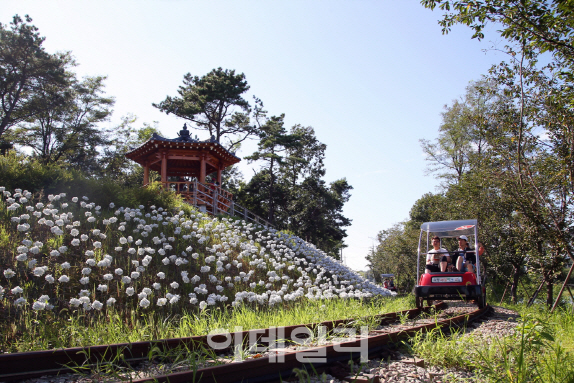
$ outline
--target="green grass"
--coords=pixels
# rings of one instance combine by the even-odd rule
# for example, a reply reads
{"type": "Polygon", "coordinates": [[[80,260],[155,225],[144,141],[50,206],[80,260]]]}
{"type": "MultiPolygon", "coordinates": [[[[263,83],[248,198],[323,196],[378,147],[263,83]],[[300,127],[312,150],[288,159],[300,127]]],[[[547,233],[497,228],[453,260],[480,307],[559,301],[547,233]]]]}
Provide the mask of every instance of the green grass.
{"type": "Polygon", "coordinates": [[[8,352],[21,352],[56,348],[132,342],[201,335],[205,335],[214,330],[223,331],[234,331],[235,327],[240,327],[244,330],[309,323],[349,318],[356,318],[403,310],[414,307],[414,303],[412,297],[396,298],[372,298],[368,301],[353,300],[303,301],[277,307],[251,307],[243,306],[237,309],[215,308],[196,313],[187,312],[182,315],[171,316],[168,312],[149,312],[133,311],[129,317],[110,311],[96,315],[84,315],[79,312],[70,312],[66,319],[59,319],[63,315],[41,322],[31,319],[24,327],[28,330],[19,336],[19,340],[11,345],[8,352]]]}
{"type": "Polygon", "coordinates": [[[527,308],[523,305],[506,305],[505,307],[518,311],[521,316],[515,334],[501,337],[494,337],[488,342],[483,338],[472,333],[463,335],[463,330],[454,330],[449,333],[437,330],[424,334],[418,334],[410,340],[409,347],[413,353],[432,365],[456,368],[473,371],[479,376],[490,382],[532,382],[551,383],[558,382],[569,383],[574,382],[574,315],[571,308],[560,309],[551,315],[543,305],[527,308]]]}

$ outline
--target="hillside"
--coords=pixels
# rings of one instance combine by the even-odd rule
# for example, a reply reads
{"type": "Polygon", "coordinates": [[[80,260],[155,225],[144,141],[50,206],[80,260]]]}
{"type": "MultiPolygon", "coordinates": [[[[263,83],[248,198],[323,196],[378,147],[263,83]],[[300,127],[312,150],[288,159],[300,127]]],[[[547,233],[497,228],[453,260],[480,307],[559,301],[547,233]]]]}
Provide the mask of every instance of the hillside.
{"type": "Polygon", "coordinates": [[[111,306],[126,312],[135,308],[143,310],[165,305],[175,312],[219,305],[277,305],[304,299],[366,298],[376,295],[392,295],[389,291],[370,283],[336,260],[297,237],[226,217],[211,217],[187,207],[177,211],[167,211],[157,206],[117,207],[112,203],[105,207],[97,206],[86,196],[69,198],[63,193],[49,196],[41,201],[30,192],[19,190],[10,191],[0,188],[3,196],[0,206],[0,269],[3,275],[0,291],[4,308],[60,311],[65,308],[84,310],[103,310],[111,306]]]}

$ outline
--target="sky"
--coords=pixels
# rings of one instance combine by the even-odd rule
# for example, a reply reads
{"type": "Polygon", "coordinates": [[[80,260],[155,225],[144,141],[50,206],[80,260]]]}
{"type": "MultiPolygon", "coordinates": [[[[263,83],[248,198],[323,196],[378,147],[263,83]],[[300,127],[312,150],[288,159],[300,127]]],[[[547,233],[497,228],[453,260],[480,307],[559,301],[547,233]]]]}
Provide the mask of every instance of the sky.
{"type": "MultiPolygon", "coordinates": [[[[30,15],[46,40],[44,46],[48,52],[71,51],[78,65],[75,69],[79,76],[106,76],[106,93],[116,99],[113,116],[105,125],[118,126],[121,117],[131,114],[138,117],[137,126],[156,121],[164,137],[175,138],[185,120],[159,112],[152,104],[164,100],[167,95],[175,96],[185,73],[201,76],[218,67],[244,73],[250,88],[246,99],[260,98],[271,116],[285,113],[286,127],[298,124],[314,127],[318,140],[326,144],[326,182],[346,178],[353,187],[351,198],[344,208],[344,215],[352,220],[343,254],[345,263],[356,270],[367,270],[365,257],[376,242],[377,233],[407,219],[412,206],[424,193],[437,192],[438,181],[425,173],[426,165],[419,139],[436,139],[444,106],[463,95],[469,82],[478,80],[505,57],[490,48],[500,44],[493,29],[484,41],[471,40],[471,29],[455,26],[448,35],[443,35],[439,25],[440,11],[428,11],[416,0],[88,0],[82,1],[0,0],[0,22],[7,25],[15,14],[30,15]]],[[[245,179],[249,179],[258,165],[244,161],[239,165],[245,179]]],[[[255,150],[255,141],[243,145],[238,157],[245,157],[255,150]]],[[[208,138],[204,131],[191,131],[202,139],[208,138]]]]}

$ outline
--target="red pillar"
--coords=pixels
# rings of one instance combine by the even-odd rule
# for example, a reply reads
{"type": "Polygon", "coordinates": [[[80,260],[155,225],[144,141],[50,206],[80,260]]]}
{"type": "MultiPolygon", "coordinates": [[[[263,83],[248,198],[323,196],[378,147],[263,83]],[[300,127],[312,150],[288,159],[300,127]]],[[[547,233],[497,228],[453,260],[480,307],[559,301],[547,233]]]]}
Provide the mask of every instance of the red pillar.
{"type": "Polygon", "coordinates": [[[167,154],[166,152],[162,152],[161,171],[161,180],[165,187],[165,183],[167,183],[167,154]]]}
{"type": "Polygon", "coordinates": [[[219,167],[217,173],[217,181],[219,185],[220,186],[221,186],[222,174],[222,169],[223,168],[219,167]]]}
{"type": "Polygon", "coordinates": [[[206,161],[205,156],[203,153],[201,156],[200,169],[200,173],[199,182],[204,183],[205,183],[206,173],[206,161]]]}
{"type": "Polygon", "coordinates": [[[148,162],[145,162],[144,165],[144,177],[143,182],[144,186],[149,184],[149,167],[148,162]]]}

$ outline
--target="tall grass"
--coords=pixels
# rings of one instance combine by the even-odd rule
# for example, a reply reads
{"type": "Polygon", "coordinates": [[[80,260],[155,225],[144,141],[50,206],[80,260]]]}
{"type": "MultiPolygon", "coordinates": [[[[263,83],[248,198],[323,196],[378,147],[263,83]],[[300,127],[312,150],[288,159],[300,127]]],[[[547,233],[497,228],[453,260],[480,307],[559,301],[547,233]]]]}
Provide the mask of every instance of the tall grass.
{"type": "Polygon", "coordinates": [[[520,383],[524,382],[559,383],[574,383],[574,315],[569,309],[563,308],[551,314],[542,306],[527,308],[523,305],[518,306],[508,306],[522,315],[514,334],[501,337],[494,336],[488,339],[473,333],[465,334],[460,329],[447,333],[437,329],[425,335],[419,334],[412,338],[409,345],[414,353],[432,365],[458,368],[473,371],[489,382],[499,382],[520,383]]]}
{"type": "MultiPolygon", "coordinates": [[[[244,306],[232,310],[225,307],[218,307],[200,312],[188,312],[172,316],[168,313],[155,311],[149,312],[132,311],[129,316],[113,310],[92,315],[86,315],[80,311],[67,312],[64,319],[55,319],[41,322],[28,316],[27,331],[21,334],[18,341],[12,344],[8,351],[18,352],[103,344],[124,343],[201,335],[205,335],[215,329],[233,331],[236,326],[246,330],[276,326],[286,326],[349,318],[364,317],[412,308],[413,304],[411,297],[396,298],[382,297],[368,300],[355,300],[301,301],[288,305],[273,308],[257,306],[253,307],[244,306]]],[[[11,334],[2,334],[6,337],[11,334]]]]}

